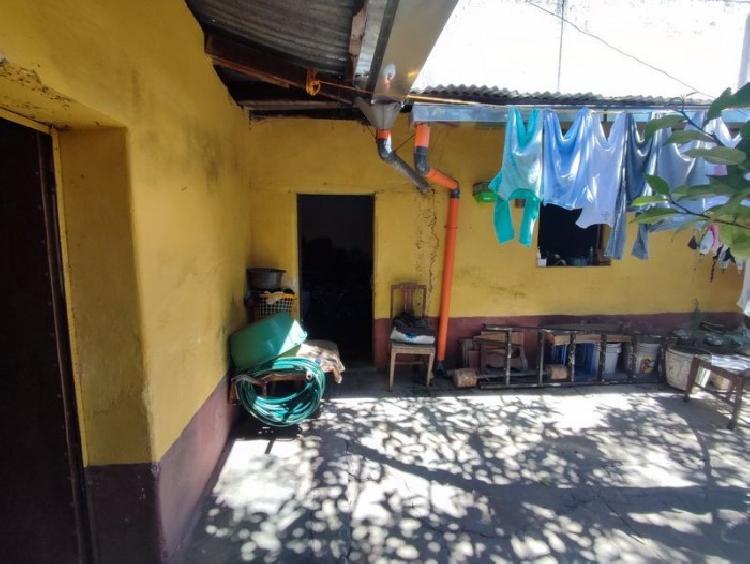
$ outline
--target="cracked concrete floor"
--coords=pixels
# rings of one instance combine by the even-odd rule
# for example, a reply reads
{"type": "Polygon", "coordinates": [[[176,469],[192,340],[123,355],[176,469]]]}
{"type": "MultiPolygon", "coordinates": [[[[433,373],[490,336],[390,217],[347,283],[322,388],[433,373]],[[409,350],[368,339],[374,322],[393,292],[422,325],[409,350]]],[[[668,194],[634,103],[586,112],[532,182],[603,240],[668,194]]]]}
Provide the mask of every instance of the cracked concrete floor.
{"type": "Polygon", "coordinates": [[[344,385],[331,391],[319,418],[295,429],[267,431],[246,420],[239,428],[211,494],[204,505],[185,554],[190,563],[251,562],[326,562],[665,561],[669,562],[748,561],[750,553],[750,471],[745,410],[738,433],[726,430],[727,407],[705,394],[684,405],[680,393],[657,384],[533,391],[459,393],[443,384],[430,391],[402,376],[393,394],[386,391],[384,377],[366,372],[346,375],[344,385]]]}

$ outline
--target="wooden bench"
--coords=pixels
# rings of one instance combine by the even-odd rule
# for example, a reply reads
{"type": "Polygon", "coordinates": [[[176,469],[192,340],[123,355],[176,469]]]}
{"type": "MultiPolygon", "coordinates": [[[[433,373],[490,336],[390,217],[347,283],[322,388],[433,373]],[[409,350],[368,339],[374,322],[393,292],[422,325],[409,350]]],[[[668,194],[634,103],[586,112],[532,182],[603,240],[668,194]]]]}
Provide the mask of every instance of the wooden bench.
{"type": "Polygon", "coordinates": [[[699,386],[709,393],[724,400],[732,406],[732,415],[726,428],[735,429],[739,418],[742,404],[742,397],[746,381],[750,378],[750,358],[742,355],[716,355],[711,355],[711,360],[695,357],[692,362],[684,395],[684,402],[689,401],[691,392],[696,384],[698,372],[702,368],[717,376],[729,380],[730,385],[723,398],[720,393],[699,386]],[[733,405],[730,400],[733,392],[735,393],[735,399],[733,405]]]}

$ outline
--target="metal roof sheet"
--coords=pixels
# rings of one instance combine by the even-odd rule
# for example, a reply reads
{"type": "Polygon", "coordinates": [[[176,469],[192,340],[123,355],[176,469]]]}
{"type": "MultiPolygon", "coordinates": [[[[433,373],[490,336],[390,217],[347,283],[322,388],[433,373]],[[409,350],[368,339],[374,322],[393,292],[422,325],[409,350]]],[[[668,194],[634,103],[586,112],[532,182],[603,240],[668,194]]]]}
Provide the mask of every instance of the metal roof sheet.
{"type": "MultiPolygon", "coordinates": [[[[495,105],[584,106],[598,107],[603,106],[630,107],[659,107],[676,106],[680,104],[680,98],[675,98],[635,96],[608,97],[592,93],[522,92],[501,88],[479,85],[450,84],[430,86],[417,94],[421,96],[469,101],[495,105]]],[[[687,101],[689,106],[708,105],[710,100],[691,98],[687,101]]]]}
{"type": "Polygon", "coordinates": [[[189,6],[204,29],[234,37],[241,41],[281,55],[291,62],[307,68],[316,68],[322,73],[334,76],[344,76],[349,62],[349,46],[352,18],[361,1],[353,0],[186,0],[189,6]]]}

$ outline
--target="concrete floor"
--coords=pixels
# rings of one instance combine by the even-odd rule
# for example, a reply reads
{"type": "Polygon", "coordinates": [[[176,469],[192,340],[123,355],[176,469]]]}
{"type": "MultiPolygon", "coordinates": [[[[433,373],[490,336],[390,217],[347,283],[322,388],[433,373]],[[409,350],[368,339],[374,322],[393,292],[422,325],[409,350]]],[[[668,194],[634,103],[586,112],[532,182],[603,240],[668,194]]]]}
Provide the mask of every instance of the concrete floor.
{"type": "Polygon", "coordinates": [[[363,370],[344,375],[344,383],[332,389],[319,418],[296,429],[267,432],[249,420],[240,426],[209,499],[204,505],[187,550],[188,563],[257,562],[347,562],[646,561],[689,562],[750,561],[750,471],[747,427],[750,413],[745,409],[738,433],[726,430],[728,408],[705,394],[684,405],[680,393],[660,385],[635,385],[554,390],[460,393],[442,381],[429,393],[407,373],[397,377],[397,389],[387,393],[384,376],[363,370]]]}

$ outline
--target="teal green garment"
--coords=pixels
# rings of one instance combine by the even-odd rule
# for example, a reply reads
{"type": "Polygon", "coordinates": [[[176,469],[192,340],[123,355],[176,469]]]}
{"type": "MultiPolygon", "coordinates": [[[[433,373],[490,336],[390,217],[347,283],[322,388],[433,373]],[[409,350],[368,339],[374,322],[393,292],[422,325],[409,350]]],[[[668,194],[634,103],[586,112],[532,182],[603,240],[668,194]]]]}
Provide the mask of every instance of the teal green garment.
{"type": "Polygon", "coordinates": [[[509,201],[513,199],[525,199],[525,205],[521,220],[519,243],[530,247],[533,236],[534,225],[539,215],[542,196],[542,152],[543,112],[535,109],[530,113],[528,121],[524,126],[521,114],[517,108],[509,108],[507,117],[502,169],[490,182],[489,186],[498,196],[494,216],[494,223],[498,240],[501,244],[515,239],[515,235],[509,201]]]}
{"type": "Polygon", "coordinates": [[[521,219],[518,242],[525,246],[530,247],[532,242],[534,227],[539,215],[540,211],[541,200],[528,191],[522,190],[518,190],[512,193],[510,199],[498,198],[495,206],[494,215],[494,224],[499,243],[506,243],[515,239],[515,233],[512,218],[510,200],[515,199],[524,199],[525,203],[521,219]]]}

